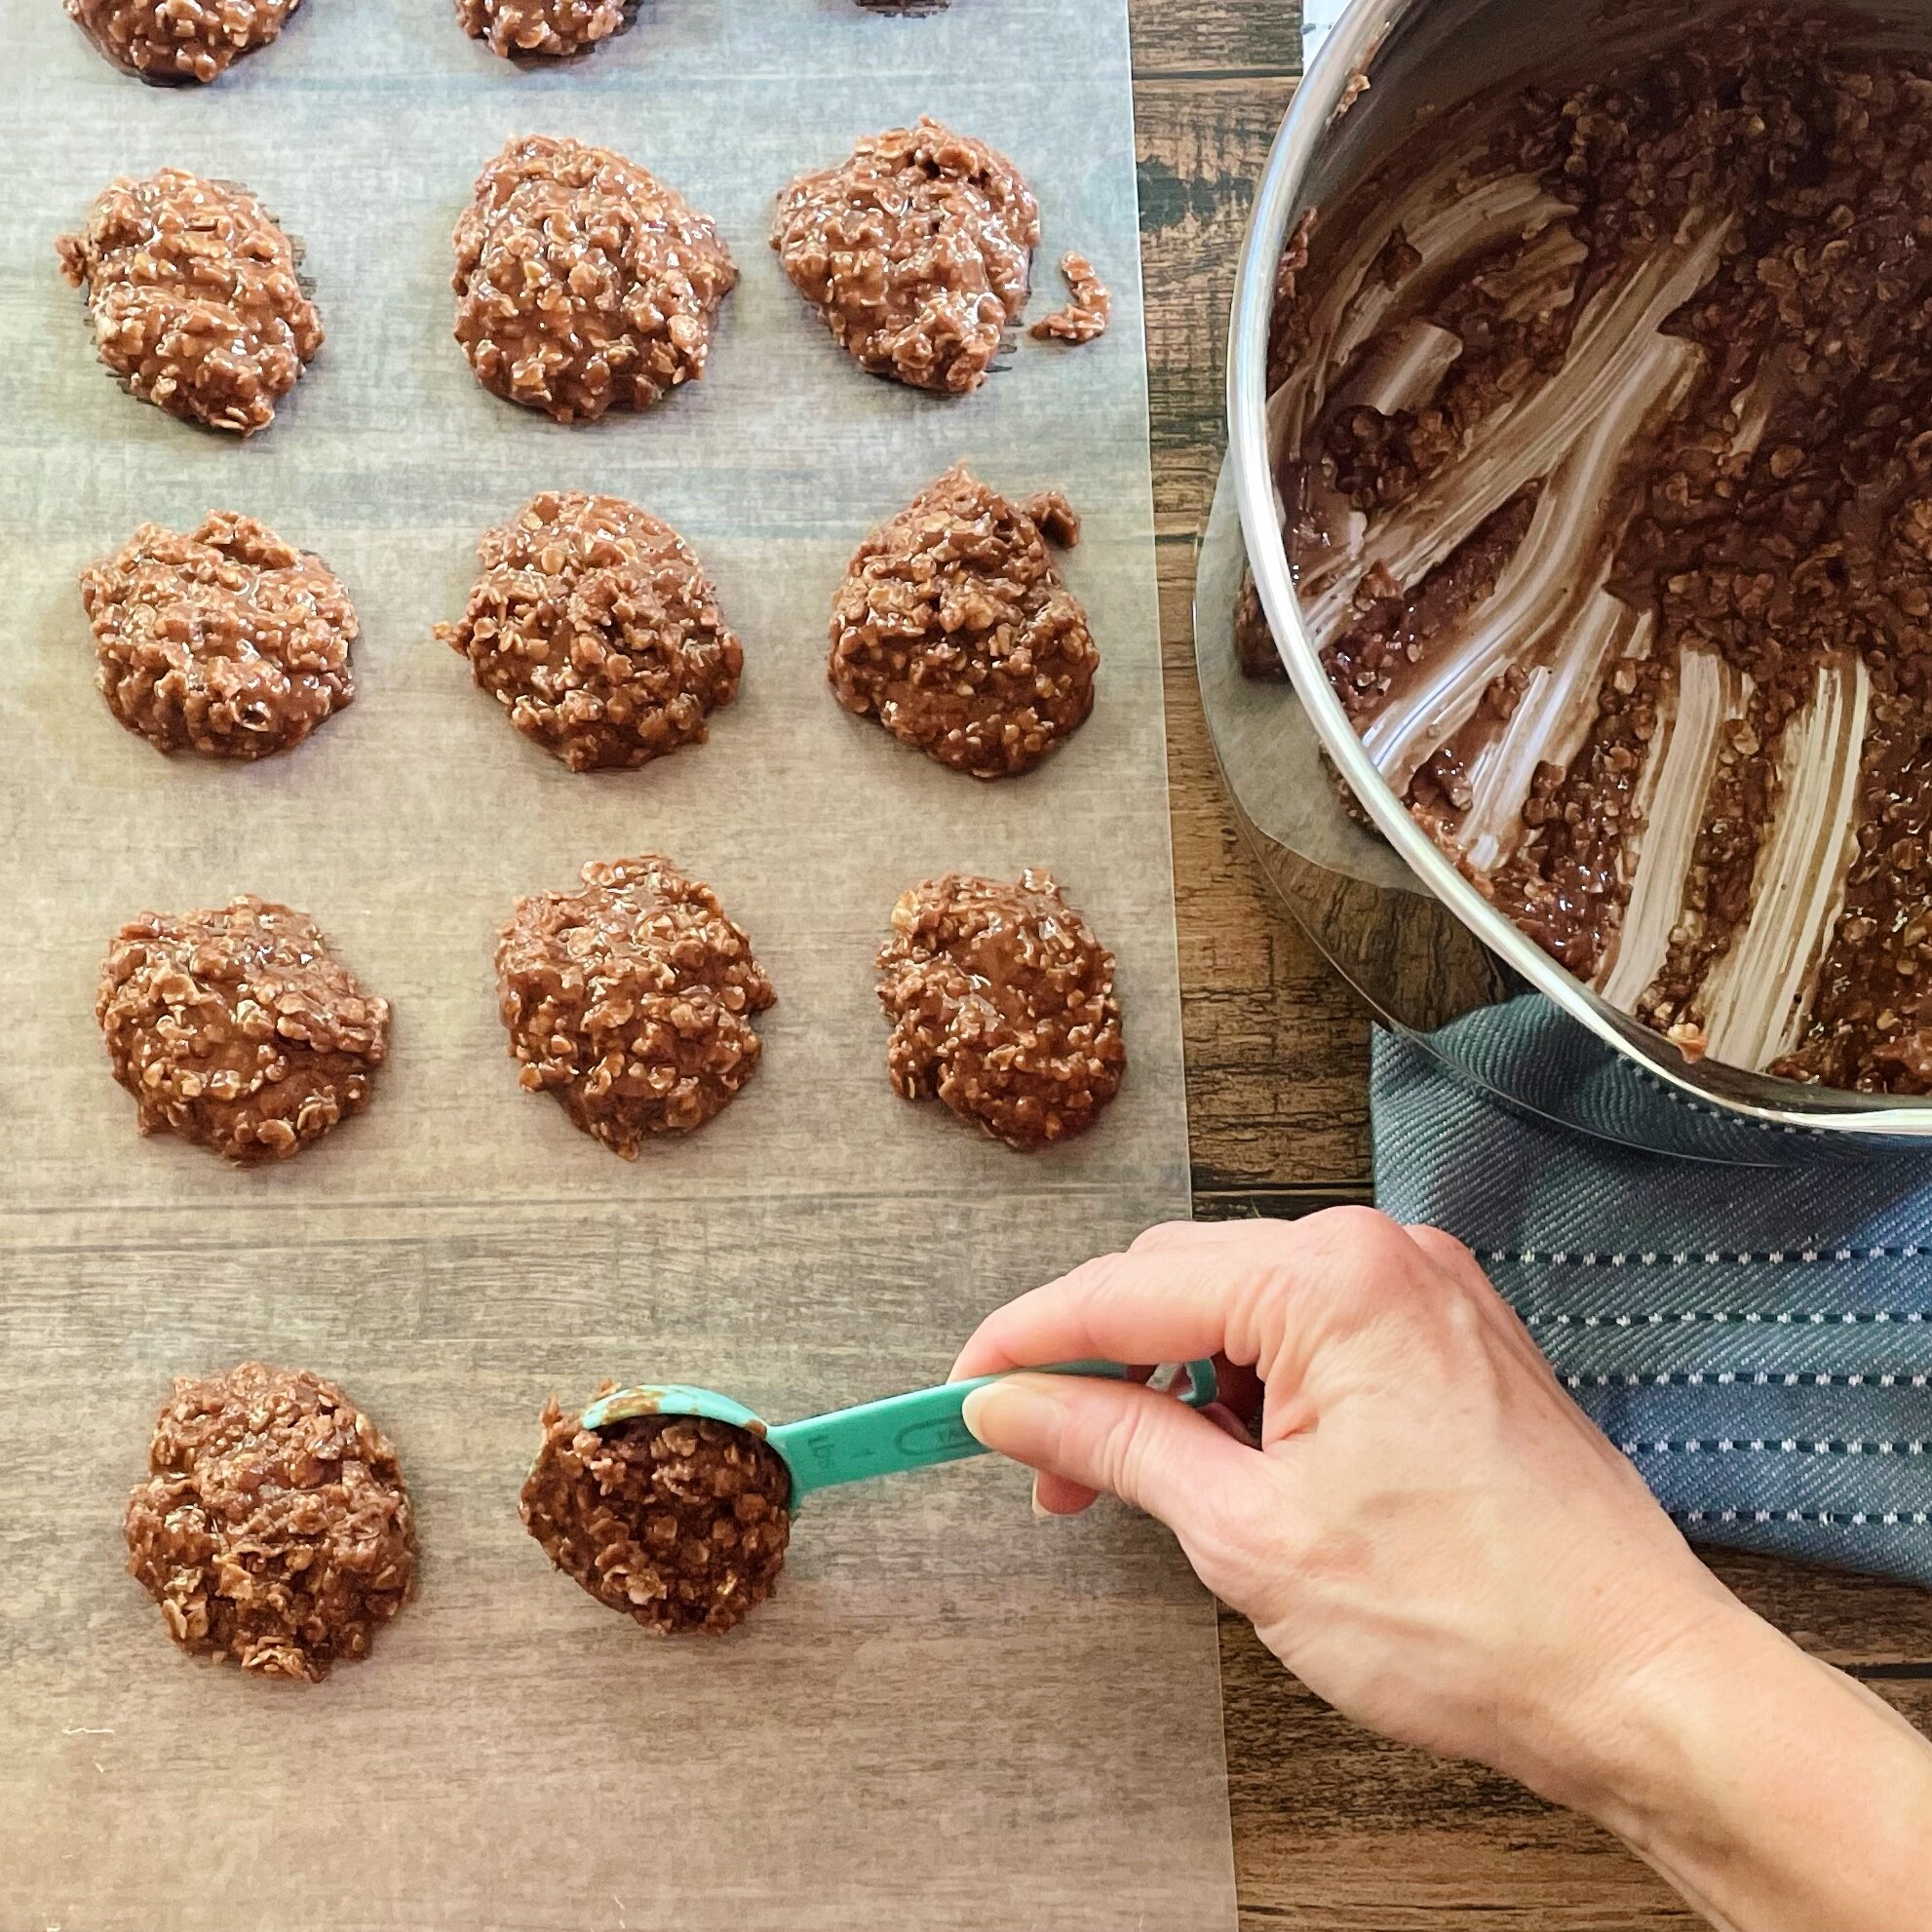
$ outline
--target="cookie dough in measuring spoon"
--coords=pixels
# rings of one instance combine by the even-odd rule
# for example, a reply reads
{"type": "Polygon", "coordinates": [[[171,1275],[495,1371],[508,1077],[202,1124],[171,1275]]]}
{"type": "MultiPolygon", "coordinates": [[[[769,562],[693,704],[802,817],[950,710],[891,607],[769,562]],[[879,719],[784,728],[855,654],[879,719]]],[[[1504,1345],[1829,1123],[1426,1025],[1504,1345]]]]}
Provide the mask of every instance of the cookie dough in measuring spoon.
{"type": "MultiPolygon", "coordinates": [[[[565,1418],[553,1401],[544,1413],[545,1439],[522,1493],[523,1523],[554,1562],[599,1601],[660,1634],[701,1630],[719,1635],[737,1625],[774,1591],[798,1505],[811,1491],[985,1453],[961,1418],[966,1396],[998,1377],[982,1375],[773,1427],[731,1397],[691,1385],[638,1385],[601,1392],[576,1418],[565,1418]]],[[[1217,1399],[1214,1363],[1200,1359],[1173,1372],[1173,1392],[1193,1408],[1217,1399]]],[[[1125,1379],[1134,1372],[1110,1363],[1081,1362],[1039,1371],[1125,1379]]]]}

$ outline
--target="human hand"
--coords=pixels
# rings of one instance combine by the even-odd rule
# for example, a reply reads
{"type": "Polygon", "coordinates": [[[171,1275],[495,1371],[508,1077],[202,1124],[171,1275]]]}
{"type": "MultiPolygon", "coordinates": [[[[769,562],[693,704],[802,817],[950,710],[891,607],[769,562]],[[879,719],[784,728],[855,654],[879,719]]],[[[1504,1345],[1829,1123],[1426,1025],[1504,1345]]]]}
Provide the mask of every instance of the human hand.
{"type": "Polygon", "coordinates": [[[954,1365],[958,1376],[1087,1356],[1144,1363],[1215,1354],[1259,1377],[1258,1449],[1175,1402],[1136,1386],[1071,1378],[1010,1378],[969,1398],[965,1419],[983,1442],[1039,1470],[1039,1508],[1068,1514],[1107,1489],[1167,1522],[1207,1587],[1253,1620],[1264,1642],[1309,1686],[1359,1722],[1440,1753],[1481,1758],[1554,1794],[1562,1790],[1576,1726],[1700,1622],[1738,1607],[1694,1556],[1632,1469],[1569,1401],[1519,1321],[1461,1245],[1430,1229],[1406,1230],[1371,1211],[1346,1209],[1298,1221],[1166,1225],[1001,1309],[983,1324],[954,1365]]]}
{"type": "Polygon", "coordinates": [[[1108,1490],[1166,1522],[1206,1586],[1246,1616],[1289,1669],[1346,1715],[1392,1737],[1491,1764],[1607,1824],[1714,1922],[1743,1932],[1890,1932],[1919,1925],[1922,1847],[1932,1840],[1932,1747],[1861,1685],[1808,1657],[1742,1605],[1700,1563],[1628,1463],[1577,1409],[1468,1251],[1448,1236],[1349,1208],[1296,1221],[1165,1225],[998,1310],[978,1329],[953,1367],[958,1377],[1091,1357],[1144,1364],[1217,1355],[1260,1401],[1254,1432],[1137,1384],[1065,1376],[1013,1374],[968,1397],[964,1419],[980,1441],[1036,1469],[1036,1508],[1068,1515],[1108,1490]]]}

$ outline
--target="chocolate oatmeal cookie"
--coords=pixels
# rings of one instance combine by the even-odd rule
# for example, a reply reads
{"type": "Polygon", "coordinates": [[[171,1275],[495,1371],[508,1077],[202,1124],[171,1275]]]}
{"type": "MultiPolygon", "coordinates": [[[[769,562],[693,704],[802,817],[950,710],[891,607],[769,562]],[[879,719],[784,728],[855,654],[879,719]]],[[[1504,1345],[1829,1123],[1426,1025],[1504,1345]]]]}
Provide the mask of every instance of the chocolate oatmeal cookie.
{"type": "Polygon", "coordinates": [[[217,78],[234,60],[275,40],[301,0],[65,0],[65,11],[107,58],[129,72],[155,83],[208,83],[217,78]]]}
{"type": "Polygon", "coordinates": [[[965,394],[979,387],[1027,298],[1032,251],[1039,241],[1038,204],[1013,163],[989,147],[923,117],[915,128],[892,130],[861,140],[845,163],[793,179],[780,199],[771,242],[788,275],[845,349],[869,371],[927,390],[965,394]]]}
{"type": "Polygon", "coordinates": [[[854,714],[875,715],[890,733],[948,766],[984,779],[1024,773],[1060,746],[1091,713],[1099,655],[1083,608],[1062,583],[1047,545],[1076,543],[1079,525],[1063,496],[1047,492],[1016,507],[958,465],[928,487],[906,509],[874,530],[857,552],[834,600],[828,675],[840,703],[854,714]]]}
{"type": "Polygon", "coordinates": [[[62,272],[76,288],[84,285],[99,356],[132,394],[176,416],[246,437],[264,427],[323,342],[322,322],[299,278],[297,249],[253,195],[234,184],[212,181],[178,169],[165,169],[144,179],[118,178],[97,200],[83,232],[58,238],[62,272]]]}
{"type": "Polygon", "coordinates": [[[1126,1060],[1112,956],[1063,900],[1051,873],[1028,869],[1016,884],[952,873],[903,894],[891,915],[892,935],[878,952],[879,997],[891,1024],[886,1068],[895,1091],[909,1101],[936,1099],[1016,1149],[1028,1150],[1071,1138],[1089,1129],[1119,1089],[1126,1060]]]}
{"type": "Polygon", "coordinates": [[[366,991],[333,956],[314,920],[286,907],[244,895],[222,908],[173,915],[145,913],[120,930],[107,958],[96,1007],[117,1080],[136,1099],[140,1133],[171,1132],[241,1165],[291,1157],[366,1105],[387,1051],[390,1003],[366,991]]]}
{"type": "Polygon", "coordinates": [[[349,650],[357,635],[357,618],[344,588],[319,558],[289,545],[262,522],[232,512],[214,512],[190,534],[144,522],[118,553],[82,570],[79,589],[97,645],[97,684],[117,720],[166,753],[188,749],[213,756],[251,760],[290,749],[355,697],[349,650]]]}
{"type": "Polygon", "coordinates": [[[618,32],[628,22],[626,0],[456,0],[456,16],[468,35],[484,40],[495,54],[512,59],[533,57],[560,58],[573,56],[618,32]]]}
{"type": "Polygon", "coordinates": [[[644,410],[676,385],[703,377],[718,307],[737,280],[737,270],[714,223],[641,167],[609,150],[560,137],[534,135],[513,139],[484,169],[455,231],[456,336],[483,386],[515,404],[543,410],[561,422],[593,421],[611,408],[644,410]]]}
{"type": "Polygon", "coordinates": [[[539,893],[518,900],[495,951],[500,1011],[525,1090],[554,1092],[572,1123],[629,1160],[638,1156],[648,1135],[695,1131],[713,1119],[752,1077],[762,1050],[752,1017],[775,1003],[776,993],[753,955],[748,938],[724,913],[711,887],[688,880],[661,856],[647,856],[583,867],[581,893],[539,893]]]}
{"type": "Polygon", "coordinates": [[[366,1657],[377,1628],[396,1615],[412,1592],[417,1555],[411,1507],[393,1446],[337,1385],[310,1373],[247,1362],[209,1379],[181,1377],[157,1419],[149,1455],[150,1478],[132,1492],[124,1519],[130,1571],[159,1604],[171,1634],[185,1650],[232,1658],[249,1672],[320,1681],[336,1662],[366,1657]]]}
{"type": "Polygon", "coordinates": [[[648,1415],[589,1432],[552,1399],[543,1412],[544,1441],[521,1494],[522,1521],[552,1561],[601,1603],[657,1634],[729,1631],[773,1593],[789,1541],[791,1477],[779,1455],[751,1432],[706,1418],[648,1415]]]}
{"type": "Polygon", "coordinates": [[[1084,256],[1069,251],[1061,258],[1061,272],[1068,287],[1068,299],[1063,306],[1033,323],[1028,332],[1034,339],[1057,340],[1077,346],[1099,338],[1109,325],[1112,294],[1084,256]]]}
{"type": "Polygon", "coordinates": [[[482,570],[460,623],[438,626],[437,636],[470,661],[478,687],[491,693],[519,728],[575,771],[635,767],[707,736],[709,713],[735,698],[743,666],[743,649],[718,611],[713,585],[688,546],[670,526],[620,497],[544,491],[509,522],[486,533],[478,547],[482,570]]]}

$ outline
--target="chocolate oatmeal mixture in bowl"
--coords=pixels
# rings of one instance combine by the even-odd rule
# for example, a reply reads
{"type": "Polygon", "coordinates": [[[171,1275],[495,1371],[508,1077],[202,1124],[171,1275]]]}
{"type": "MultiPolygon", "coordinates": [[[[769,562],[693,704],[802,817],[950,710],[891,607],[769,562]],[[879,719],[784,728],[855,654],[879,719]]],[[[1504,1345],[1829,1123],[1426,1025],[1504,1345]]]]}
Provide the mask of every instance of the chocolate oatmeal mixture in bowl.
{"type": "Polygon", "coordinates": [[[1932,1134],[1932,41],[1816,5],[1589,4],[1558,23],[1519,0],[1413,0],[1342,21],[1277,142],[1245,264],[1234,331],[1231,474],[1253,568],[1234,624],[1244,671],[1292,677],[1330,772],[1306,760],[1307,817],[1331,785],[1488,949],[1504,994],[1535,987],[1599,1043],[1674,1089],[1767,1123],[1932,1134]]]}

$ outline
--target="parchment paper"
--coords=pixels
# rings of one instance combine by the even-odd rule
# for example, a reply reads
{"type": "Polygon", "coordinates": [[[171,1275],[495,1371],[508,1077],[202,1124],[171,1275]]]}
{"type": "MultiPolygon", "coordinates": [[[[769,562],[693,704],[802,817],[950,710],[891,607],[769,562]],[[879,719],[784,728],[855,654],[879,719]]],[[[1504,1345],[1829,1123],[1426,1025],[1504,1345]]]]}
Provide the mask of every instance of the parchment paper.
{"type": "Polygon", "coordinates": [[[109,68],[47,0],[5,0],[7,190],[0,202],[0,524],[8,571],[0,726],[0,1925],[36,1932],[922,1926],[1200,1928],[1233,1922],[1213,1614],[1163,1533],[1114,1508],[1073,1525],[1032,1523],[1019,1473],[983,1462],[813,1500],[777,1600],[719,1645],[657,1644],[551,1571],[515,1513],[545,1392],[580,1398],[602,1373],[711,1383],[780,1418],[934,1379],[990,1305],[1187,1204],[1125,13],[1122,0],[968,0],[932,19],[885,19],[841,0],[646,0],[632,31],[577,65],[522,73],[460,34],[444,0],[309,0],[280,42],[207,90],[150,91],[109,68]],[[306,1689],[185,1660],[124,1567],[118,1518],[170,1378],[258,1355],[337,1375],[396,1439],[420,1510],[422,1591],[366,1662],[306,1689]],[[1087,522],[1067,569],[1104,650],[1099,710],[1070,748],[1022,783],[975,786],[840,713],[823,679],[828,599],[858,538],[959,455],[1011,493],[1063,485],[1087,522]],[[647,415],[566,429],[484,394],[450,340],[449,233],[478,169],[510,135],[538,130],[610,143],[656,170],[717,217],[743,268],[706,381],[647,415]],[[717,887],[780,989],[756,1081],[705,1134],[626,1166],[517,1087],[491,994],[491,940],[516,892],[572,883],[581,861],[656,848],[717,887]],[[1113,331],[1085,351],[1024,343],[980,397],[948,404],[864,378],[796,299],[765,246],[768,201],[790,175],[924,109],[1009,150],[1045,203],[1037,314],[1063,247],[1089,251],[1116,291],[1113,331]],[[430,628],[461,611],[478,533],[542,485],[614,490],[668,516],[707,560],[749,654],[744,691],[707,746],[636,774],[574,777],[513,732],[430,628]],[[109,935],[138,909],[211,905],[241,889],[304,907],[397,1013],[393,1062],[370,1111],[283,1171],[237,1174],[177,1141],[138,1142],[91,1016],[109,935]],[[1012,871],[1048,863],[1119,955],[1132,1065],[1121,1101],[1082,1144],[1028,1161],[888,1092],[869,959],[900,889],[948,866],[1012,871]],[[360,605],[359,701],[292,756],[250,769],[162,757],[115,724],[97,696],[74,573],[147,518],[189,526],[213,506],[250,511],[330,560],[360,605]],[[245,181],[301,237],[329,339],[270,430],[240,447],[132,401],[102,372],[53,247],[111,176],[168,164],[245,181]]]}

